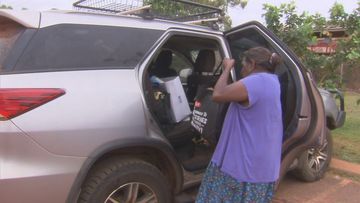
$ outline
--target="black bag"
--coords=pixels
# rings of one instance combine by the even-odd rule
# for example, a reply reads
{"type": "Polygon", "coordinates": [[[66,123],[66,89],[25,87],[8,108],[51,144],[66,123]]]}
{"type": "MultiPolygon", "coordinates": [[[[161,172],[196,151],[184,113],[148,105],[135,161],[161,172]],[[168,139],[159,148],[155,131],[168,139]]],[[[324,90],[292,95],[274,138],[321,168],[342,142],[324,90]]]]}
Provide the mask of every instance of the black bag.
{"type": "Polygon", "coordinates": [[[170,98],[170,94],[165,91],[164,91],[159,88],[154,88],[153,94],[154,100],[152,106],[152,108],[156,117],[157,119],[158,117],[159,122],[163,124],[167,124],[170,123],[171,119],[171,109],[170,98]]]}
{"type": "Polygon", "coordinates": [[[200,134],[202,138],[206,139],[210,144],[215,145],[218,141],[221,131],[223,122],[227,109],[224,104],[220,104],[212,101],[212,96],[213,90],[210,88],[200,87],[196,96],[195,101],[191,123],[192,127],[200,134]]]}

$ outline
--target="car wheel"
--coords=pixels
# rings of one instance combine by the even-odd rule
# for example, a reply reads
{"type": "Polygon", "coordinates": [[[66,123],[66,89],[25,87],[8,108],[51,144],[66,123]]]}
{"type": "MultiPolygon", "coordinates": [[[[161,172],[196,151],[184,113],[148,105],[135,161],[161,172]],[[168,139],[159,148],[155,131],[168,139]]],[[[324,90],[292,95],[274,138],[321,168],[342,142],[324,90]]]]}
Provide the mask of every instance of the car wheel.
{"type": "Polygon", "coordinates": [[[79,203],[115,203],[119,202],[134,203],[166,203],[171,202],[171,191],[168,182],[162,173],[154,166],[144,161],[135,159],[129,159],[125,160],[119,159],[109,159],[95,167],[89,175],[82,187],[81,193],[79,197],[79,203]]]}
{"type": "Polygon", "coordinates": [[[292,173],[299,179],[307,182],[311,182],[316,181],[322,178],[327,170],[331,160],[332,154],[332,138],[329,130],[327,129],[326,135],[326,139],[324,141],[323,145],[315,148],[310,148],[302,153],[298,160],[298,166],[292,173]]]}

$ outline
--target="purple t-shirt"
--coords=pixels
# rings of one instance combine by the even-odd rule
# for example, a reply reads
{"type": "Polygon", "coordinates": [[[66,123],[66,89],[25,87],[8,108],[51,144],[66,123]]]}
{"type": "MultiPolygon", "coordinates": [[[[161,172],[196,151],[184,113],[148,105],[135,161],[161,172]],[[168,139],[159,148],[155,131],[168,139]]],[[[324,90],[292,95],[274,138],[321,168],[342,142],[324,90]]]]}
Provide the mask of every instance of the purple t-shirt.
{"type": "Polygon", "coordinates": [[[254,183],[265,182],[272,182],[278,180],[281,157],[281,151],[283,131],[280,95],[280,85],[277,75],[266,73],[256,73],[244,78],[241,81],[245,86],[247,90],[250,104],[246,107],[236,102],[232,102],[228,109],[223,126],[220,138],[211,161],[221,168],[221,170],[241,182],[250,182],[254,183]]]}

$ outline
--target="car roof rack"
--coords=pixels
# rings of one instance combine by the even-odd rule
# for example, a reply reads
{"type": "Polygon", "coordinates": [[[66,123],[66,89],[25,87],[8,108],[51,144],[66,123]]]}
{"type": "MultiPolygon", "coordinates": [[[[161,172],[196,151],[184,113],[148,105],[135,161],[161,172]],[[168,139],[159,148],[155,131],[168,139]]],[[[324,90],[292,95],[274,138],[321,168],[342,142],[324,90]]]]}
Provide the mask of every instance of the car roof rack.
{"type": "Polygon", "coordinates": [[[151,2],[148,0],[80,0],[73,3],[74,10],[93,12],[109,13],[123,15],[135,15],[150,19],[154,19],[152,18],[167,20],[181,22],[191,24],[195,24],[214,23],[221,22],[224,14],[222,9],[203,4],[188,0],[152,0],[151,2]]]}

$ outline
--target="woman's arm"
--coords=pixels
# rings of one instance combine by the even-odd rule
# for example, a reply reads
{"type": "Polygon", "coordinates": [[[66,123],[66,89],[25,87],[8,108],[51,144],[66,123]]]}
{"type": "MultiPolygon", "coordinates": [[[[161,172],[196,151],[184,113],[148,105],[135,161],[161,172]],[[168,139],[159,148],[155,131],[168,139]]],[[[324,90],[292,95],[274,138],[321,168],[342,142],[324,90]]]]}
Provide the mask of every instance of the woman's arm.
{"type": "Polygon", "coordinates": [[[215,102],[244,102],[248,101],[248,94],[246,89],[244,85],[241,81],[238,81],[230,84],[226,84],[229,79],[230,72],[232,67],[233,67],[235,61],[232,59],[225,58],[223,61],[223,67],[224,69],[214,88],[213,96],[212,97],[215,102]]]}

